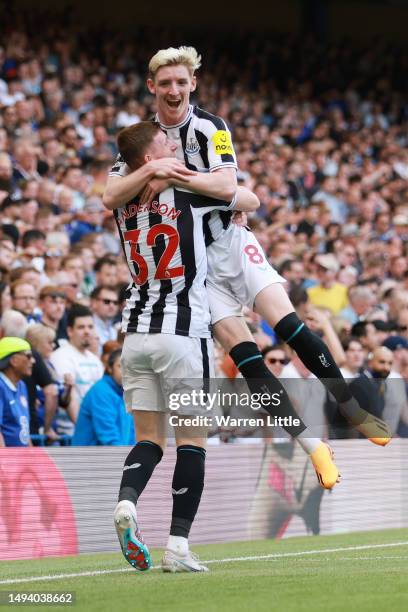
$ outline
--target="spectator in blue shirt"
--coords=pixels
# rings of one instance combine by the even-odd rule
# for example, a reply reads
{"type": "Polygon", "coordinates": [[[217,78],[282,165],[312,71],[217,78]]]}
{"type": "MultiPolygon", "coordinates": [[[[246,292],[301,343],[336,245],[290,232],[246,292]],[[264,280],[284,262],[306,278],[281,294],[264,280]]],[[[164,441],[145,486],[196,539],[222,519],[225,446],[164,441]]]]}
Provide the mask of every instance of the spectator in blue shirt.
{"type": "Polygon", "coordinates": [[[121,350],[116,350],[109,355],[108,363],[104,376],[90,388],[82,401],[73,439],[72,444],[77,446],[98,445],[133,445],[135,441],[132,416],[126,413],[123,397],[122,380],[120,361],[121,350]]]}
{"type": "Polygon", "coordinates": [[[91,232],[102,232],[102,224],[105,214],[105,210],[100,197],[94,195],[87,198],[82,210],[76,214],[76,219],[66,226],[67,231],[72,245],[80,241],[82,237],[91,232]]]}
{"type": "Polygon", "coordinates": [[[29,409],[27,389],[22,379],[31,375],[34,361],[30,345],[26,340],[15,337],[5,337],[0,340],[0,447],[8,446],[31,446],[29,423],[29,409]]]}

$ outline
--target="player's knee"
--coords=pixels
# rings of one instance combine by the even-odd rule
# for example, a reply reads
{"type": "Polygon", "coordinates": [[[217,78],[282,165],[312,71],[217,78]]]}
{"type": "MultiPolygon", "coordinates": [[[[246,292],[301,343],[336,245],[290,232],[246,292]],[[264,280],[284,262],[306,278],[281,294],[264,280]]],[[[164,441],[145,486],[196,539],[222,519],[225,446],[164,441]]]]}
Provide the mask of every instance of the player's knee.
{"type": "Polygon", "coordinates": [[[144,411],[134,410],[133,413],[134,424],[137,441],[147,440],[159,446],[164,451],[167,441],[166,418],[165,414],[160,412],[144,411]]]}
{"type": "Polygon", "coordinates": [[[215,337],[225,350],[229,353],[234,346],[243,342],[253,342],[252,336],[247,326],[243,317],[229,317],[217,322],[214,326],[214,333],[215,337]]]}
{"type": "Polygon", "coordinates": [[[192,446],[201,448],[205,450],[207,443],[207,436],[197,437],[193,433],[189,436],[177,437],[176,444],[177,442],[177,448],[184,446],[192,446]]]}
{"type": "Polygon", "coordinates": [[[167,443],[166,437],[159,436],[150,434],[147,432],[140,431],[136,431],[136,435],[137,443],[142,442],[148,442],[157,446],[161,448],[162,452],[165,450],[167,443]]]}
{"type": "Polygon", "coordinates": [[[293,305],[285,289],[281,283],[273,283],[261,290],[257,295],[255,299],[254,309],[258,313],[273,327],[290,314],[295,314],[293,305]]]}

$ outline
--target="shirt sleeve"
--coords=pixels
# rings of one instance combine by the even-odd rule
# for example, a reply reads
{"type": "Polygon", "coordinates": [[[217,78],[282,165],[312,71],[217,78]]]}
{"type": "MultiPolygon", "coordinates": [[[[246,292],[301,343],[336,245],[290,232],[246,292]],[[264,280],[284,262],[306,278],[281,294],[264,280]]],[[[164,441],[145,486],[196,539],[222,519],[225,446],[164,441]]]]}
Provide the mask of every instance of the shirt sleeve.
{"type": "Polygon", "coordinates": [[[120,154],[118,154],[114,163],[109,173],[109,176],[116,176],[123,177],[129,174],[130,170],[123,158],[120,154]]]}
{"type": "Polygon", "coordinates": [[[232,210],[235,208],[237,196],[235,194],[231,202],[224,200],[213,198],[192,192],[179,187],[175,188],[175,192],[178,192],[178,201],[184,201],[185,204],[190,206],[195,209],[199,209],[200,214],[204,215],[208,212],[211,212],[215,210],[227,211],[232,210]]]}
{"type": "Polygon", "coordinates": [[[205,121],[205,135],[207,139],[207,151],[209,172],[219,169],[231,167],[237,169],[237,163],[236,156],[232,140],[231,133],[224,120],[219,117],[214,117],[212,121],[205,121]]]}
{"type": "Polygon", "coordinates": [[[35,363],[34,361],[32,376],[36,384],[42,388],[54,382],[52,377],[43,359],[39,353],[33,350],[33,354],[35,358],[35,363]]]}

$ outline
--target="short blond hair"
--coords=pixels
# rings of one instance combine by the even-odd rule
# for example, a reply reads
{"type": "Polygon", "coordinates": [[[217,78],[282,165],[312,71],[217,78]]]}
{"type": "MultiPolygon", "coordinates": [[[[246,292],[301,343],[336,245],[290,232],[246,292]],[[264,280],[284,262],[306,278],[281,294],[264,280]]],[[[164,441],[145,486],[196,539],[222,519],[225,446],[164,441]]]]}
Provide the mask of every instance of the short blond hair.
{"type": "Polygon", "coordinates": [[[197,69],[201,66],[201,56],[194,47],[182,46],[178,48],[171,47],[159,50],[151,59],[149,63],[149,77],[153,79],[160,68],[165,66],[174,65],[182,65],[186,66],[192,76],[197,69]]]}
{"type": "Polygon", "coordinates": [[[40,323],[38,324],[32,324],[28,329],[26,334],[26,338],[29,343],[33,349],[38,351],[41,347],[42,341],[46,340],[50,340],[54,341],[56,336],[56,332],[51,328],[40,323]]]}

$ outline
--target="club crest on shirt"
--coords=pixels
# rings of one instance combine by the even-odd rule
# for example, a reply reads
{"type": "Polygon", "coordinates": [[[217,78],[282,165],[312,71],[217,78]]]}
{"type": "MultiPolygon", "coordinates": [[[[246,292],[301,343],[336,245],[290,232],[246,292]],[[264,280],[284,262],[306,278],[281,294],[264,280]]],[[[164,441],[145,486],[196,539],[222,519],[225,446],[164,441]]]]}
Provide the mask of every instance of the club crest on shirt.
{"type": "Polygon", "coordinates": [[[200,146],[198,142],[195,138],[189,138],[187,141],[186,145],[185,152],[187,155],[192,155],[198,153],[200,149],[200,146]]]}

